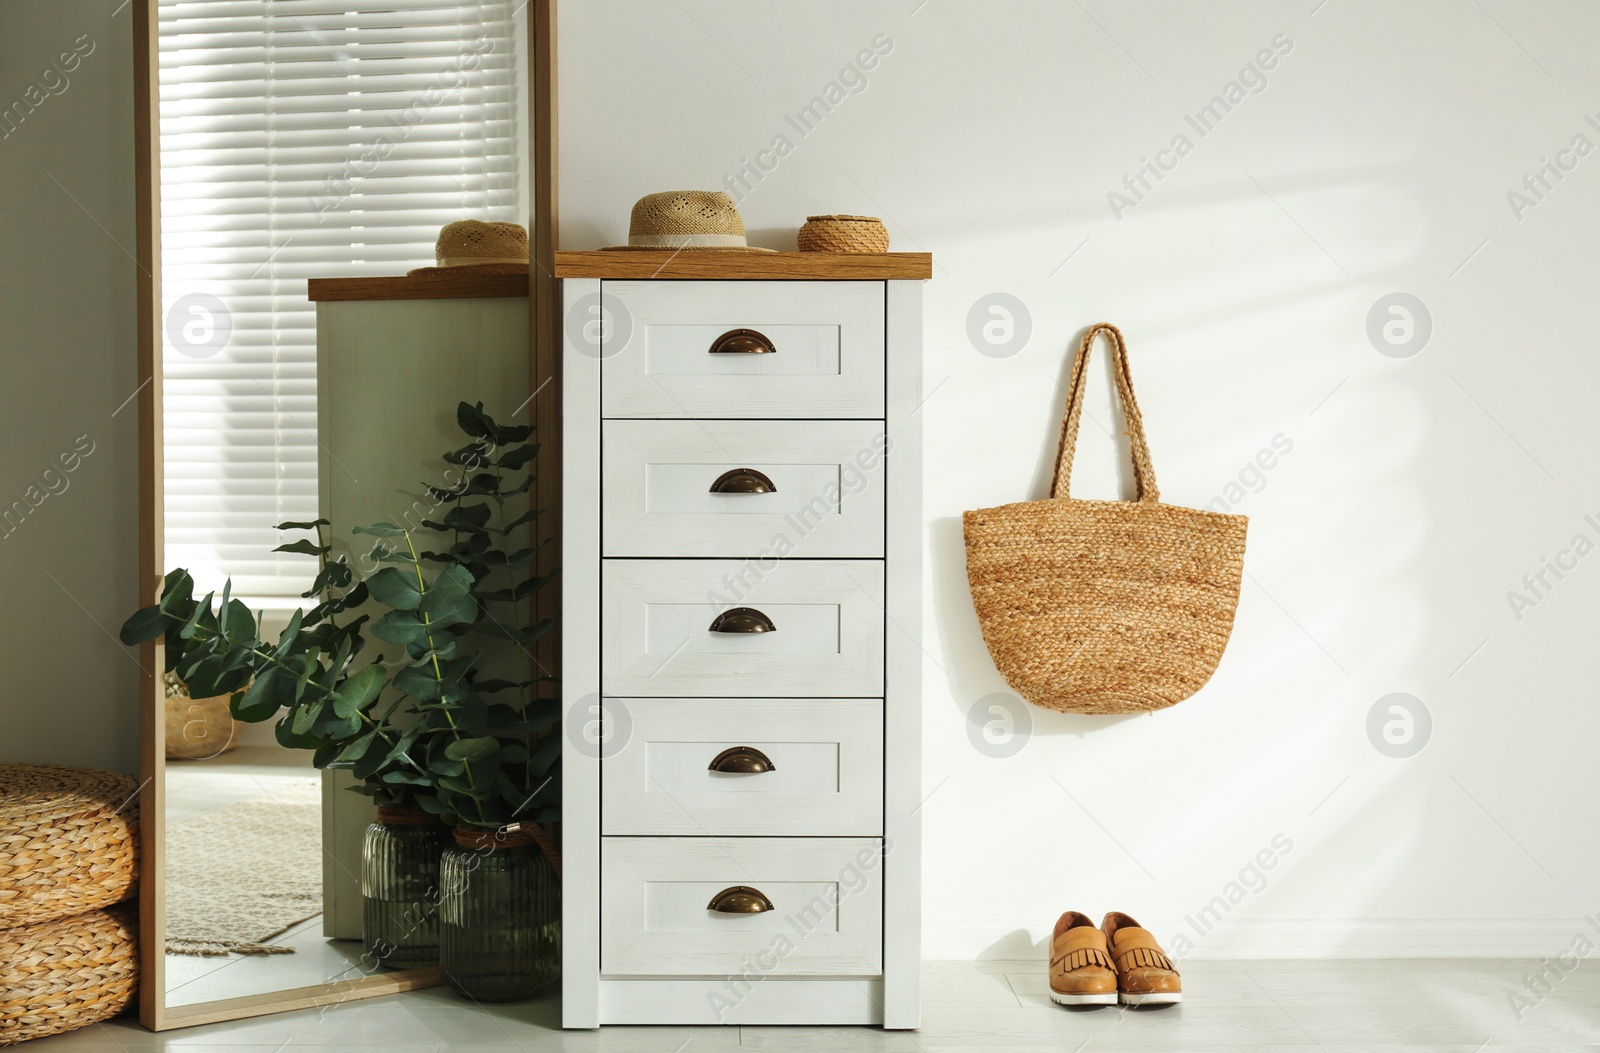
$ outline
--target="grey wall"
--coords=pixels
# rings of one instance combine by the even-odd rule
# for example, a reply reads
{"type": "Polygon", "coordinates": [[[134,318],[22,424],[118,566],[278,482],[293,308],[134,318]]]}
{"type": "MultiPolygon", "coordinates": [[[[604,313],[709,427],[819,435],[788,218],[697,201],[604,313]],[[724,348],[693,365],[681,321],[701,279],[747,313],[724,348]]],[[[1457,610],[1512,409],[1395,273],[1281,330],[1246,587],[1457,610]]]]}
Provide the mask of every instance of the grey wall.
{"type": "Polygon", "coordinates": [[[0,511],[20,501],[28,514],[14,512],[0,527],[0,632],[9,658],[0,692],[0,762],[32,760],[137,771],[137,656],[113,640],[118,624],[137,605],[137,403],[116,410],[135,390],[136,279],[131,77],[131,5],[117,12],[118,0],[48,3],[43,0],[7,0],[0,4],[0,458],[0,511]]]}

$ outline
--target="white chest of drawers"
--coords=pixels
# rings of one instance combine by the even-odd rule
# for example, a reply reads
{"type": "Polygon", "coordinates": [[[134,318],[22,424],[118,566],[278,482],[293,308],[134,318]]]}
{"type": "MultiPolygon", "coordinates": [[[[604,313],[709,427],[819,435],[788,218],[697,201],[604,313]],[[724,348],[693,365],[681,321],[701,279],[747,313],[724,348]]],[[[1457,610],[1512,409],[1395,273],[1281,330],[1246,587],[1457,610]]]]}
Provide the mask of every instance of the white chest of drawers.
{"type": "Polygon", "coordinates": [[[563,1024],[579,1029],[606,1024],[865,1024],[914,1029],[919,1022],[921,603],[921,286],[932,262],[922,253],[875,257],[618,252],[557,254],[564,298],[563,401],[563,1024]]]}

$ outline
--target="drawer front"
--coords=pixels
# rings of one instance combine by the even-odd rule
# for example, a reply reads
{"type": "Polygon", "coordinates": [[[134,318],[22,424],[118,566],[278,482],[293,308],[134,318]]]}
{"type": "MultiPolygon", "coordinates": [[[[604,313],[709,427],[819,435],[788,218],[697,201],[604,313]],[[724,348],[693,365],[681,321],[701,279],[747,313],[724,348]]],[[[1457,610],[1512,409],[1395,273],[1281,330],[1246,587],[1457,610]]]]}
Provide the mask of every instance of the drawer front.
{"type": "Polygon", "coordinates": [[[603,838],[601,850],[601,972],[617,976],[818,976],[831,975],[872,976],[882,974],[882,876],[885,863],[881,841],[874,839],[812,838],[700,838],[603,838]],[[720,891],[739,886],[758,891],[772,907],[760,913],[722,913],[708,908],[720,891]]]}
{"type": "Polygon", "coordinates": [[[875,836],[882,835],[883,717],[881,700],[875,699],[788,699],[608,699],[606,709],[613,720],[628,722],[620,748],[602,762],[603,833],[617,835],[808,836],[875,836]],[[723,760],[721,767],[770,770],[711,770],[718,757],[733,749],[740,752],[723,760]]]}
{"type": "Polygon", "coordinates": [[[612,420],[603,425],[604,476],[602,518],[605,556],[882,557],[884,531],[884,457],[888,438],[879,422],[660,421],[612,420]],[[720,483],[726,473],[743,473],[720,483]]]}
{"type": "Polygon", "coordinates": [[[609,560],[602,563],[602,693],[609,696],[676,697],[760,697],[783,696],[872,697],[883,694],[883,565],[880,561],[708,560],[609,560]],[[711,629],[719,616],[738,608],[754,612],[749,622],[765,616],[772,632],[724,632],[711,629]]]}
{"type": "Polygon", "coordinates": [[[788,282],[606,281],[601,284],[601,404],[604,417],[699,418],[880,418],[884,416],[885,290],[882,282],[788,282]],[[738,329],[757,331],[776,349],[769,353],[711,353],[719,337],[738,329]]]}

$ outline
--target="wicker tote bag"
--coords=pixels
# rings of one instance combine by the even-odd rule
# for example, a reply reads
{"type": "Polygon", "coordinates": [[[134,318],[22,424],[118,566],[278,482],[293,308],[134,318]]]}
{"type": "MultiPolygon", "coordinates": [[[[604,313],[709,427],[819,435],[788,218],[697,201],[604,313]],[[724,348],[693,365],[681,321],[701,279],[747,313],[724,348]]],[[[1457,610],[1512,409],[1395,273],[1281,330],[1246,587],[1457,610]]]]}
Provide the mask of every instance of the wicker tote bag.
{"type": "Polygon", "coordinates": [[[997,668],[1012,688],[1029,701],[1046,708],[1083,713],[1128,713],[1165,708],[1193,695],[1213,674],[1229,637],[1239,596],[1247,517],[1161,504],[1121,332],[1102,322],[1085,333],[1073,367],[1050,499],[965,512],[964,529],[969,584],[982,634],[997,668]],[[1132,502],[1071,499],[1069,482],[1093,341],[1101,333],[1108,337],[1114,358],[1116,384],[1131,443],[1137,498],[1132,502]]]}

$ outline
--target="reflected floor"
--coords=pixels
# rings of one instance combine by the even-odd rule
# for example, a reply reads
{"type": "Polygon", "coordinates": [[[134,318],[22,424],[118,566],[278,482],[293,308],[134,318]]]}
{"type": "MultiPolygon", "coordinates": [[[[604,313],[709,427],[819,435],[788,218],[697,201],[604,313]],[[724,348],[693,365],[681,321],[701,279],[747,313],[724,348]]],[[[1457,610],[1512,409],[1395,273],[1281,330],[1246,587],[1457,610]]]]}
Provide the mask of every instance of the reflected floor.
{"type": "Polygon", "coordinates": [[[362,948],[360,940],[328,940],[322,935],[320,914],[295,926],[271,942],[294,947],[296,953],[269,955],[233,955],[215,958],[170,954],[166,956],[168,1006],[187,1005],[249,995],[270,993],[360,977],[362,948]]]}
{"type": "MultiPolygon", "coordinates": [[[[293,954],[205,956],[166,954],[166,982],[169,1005],[185,1005],[322,984],[357,975],[362,946],[359,940],[328,940],[322,936],[322,916],[303,920],[270,941],[295,948],[293,954]]],[[[166,820],[170,826],[240,802],[271,795],[286,785],[317,774],[305,753],[269,746],[246,746],[207,761],[169,761],[166,770],[166,820]]]]}

